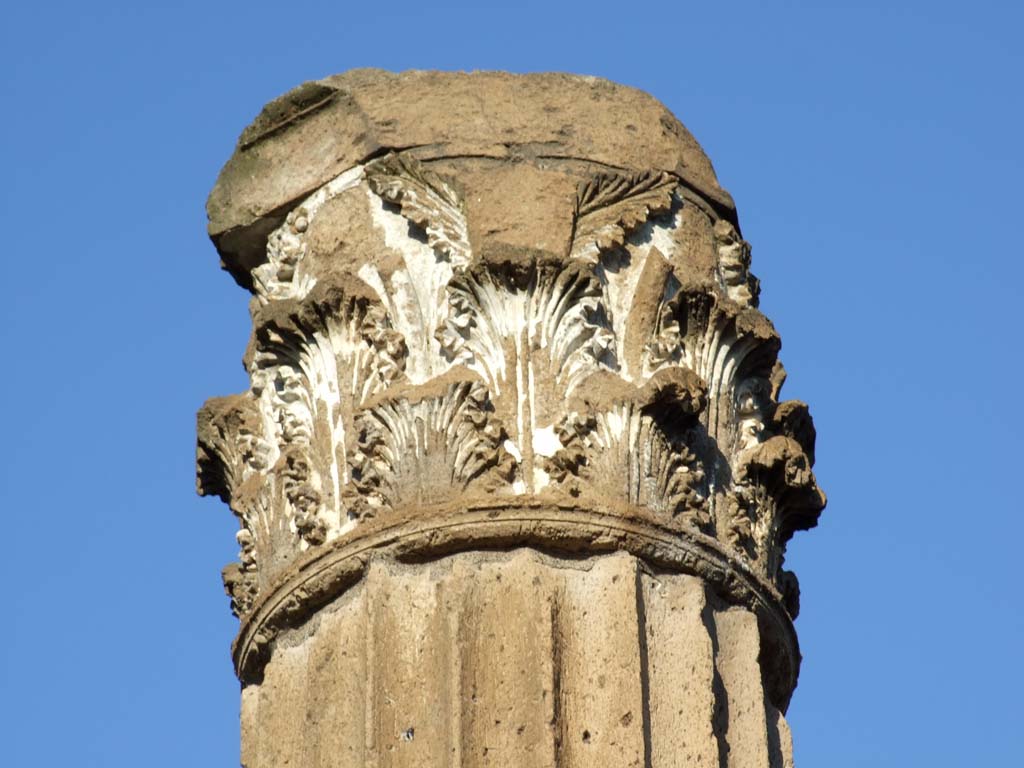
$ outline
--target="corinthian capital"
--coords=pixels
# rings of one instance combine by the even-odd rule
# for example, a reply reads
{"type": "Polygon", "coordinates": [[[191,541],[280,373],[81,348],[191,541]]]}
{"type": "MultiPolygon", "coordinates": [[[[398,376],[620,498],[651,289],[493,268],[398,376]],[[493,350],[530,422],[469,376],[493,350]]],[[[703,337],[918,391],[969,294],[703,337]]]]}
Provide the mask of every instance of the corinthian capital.
{"type": "Polygon", "coordinates": [[[795,531],[813,527],[825,501],[812,475],[814,429],[803,403],[780,402],[779,336],[757,308],[758,286],[732,203],[694,139],[658,102],[636,91],[587,77],[355,72],[305,85],[268,105],[245,132],[209,198],[210,233],[230,274],[252,293],[253,332],[245,359],[251,382],[248,392],[210,401],[199,414],[199,491],[223,497],[240,521],[240,562],[225,570],[225,583],[242,626],[233,654],[243,683],[258,682],[279,641],[367,578],[373,561],[420,563],[463,553],[529,549],[555,557],[631,556],[646,569],[698,578],[723,607],[740,606],[757,619],[767,697],[783,710],[795,683],[799,655],[791,624],[797,605],[795,579],[782,568],[786,544],[795,531]]]}

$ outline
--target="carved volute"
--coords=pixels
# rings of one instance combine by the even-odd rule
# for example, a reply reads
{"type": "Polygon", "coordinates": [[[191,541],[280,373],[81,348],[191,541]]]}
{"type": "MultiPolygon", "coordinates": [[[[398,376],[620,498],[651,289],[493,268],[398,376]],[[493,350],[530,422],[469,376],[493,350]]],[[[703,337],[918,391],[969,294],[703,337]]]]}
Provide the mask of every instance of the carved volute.
{"type": "MultiPolygon", "coordinates": [[[[780,337],[758,307],[759,288],[733,207],[696,142],[658,102],[636,91],[593,78],[358,71],[303,86],[269,105],[244,133],[209,200],[210,230],[226,268],[251,294],[252,334],[245,357],[250,390],[208,402],[199,414],[198,489],[226,501],[239,520],[240,561],[225,568],[224,582],[241,625],[233,656],[244,688],[243,755],[247,766],[283,764],[282,741],[268,747],[257,733],[288,720],[272,674],[321,633],[358,632],[359,665],[362,729],[342,746],[337,763],[324,762],[321,741],[302,735],[296,764],[377,765],[415,739],[429,752],[430,722],[384,724],[380,655],[394,652],[373,630],[391,613],[378,606],[386,593],[416,613],[416,589],[442,582],[423,616],[448,615],[470,627],[526,621],[531,599],[550,604],[536,678],[547,702],[572,675],[566,636],[582,636],[571,595],[608,569],[608,589],[628,570],[635,626],[625,655],[637,658],[637,706],[615,717],[642,764],[676,765],[668,756],[705,753],[660,734],[649,662],[660,652],[675,666],[707,645],[709,703],[693,728],[719,756],[757,750],[723,710],[736,660],[721,655],[746,616],[756,637],[749,659],[765,692],[760,718],[770,764],[784,764],[780,721],[796,682],[800,657],[792,624],[799,603],[795,576],[784,568],[785,545],[796,531],[814,527],[825,500],[812,475],[815,432],[805,404],[781,399],[780,337]],[[672,590],[694,597],[700,632],[663,625],[678,648],[652,630],[672,590]],[[536,573],[519,591],[489,593],[488,568],[510,585],[536,573]],[[504,617],[487,617],[503,599],[525,607],[504,617]]],[[[439,647],[462,687],[443,694],[444,748],[414,764],[441,766],[456,747],[465,765],[488,764],[469,724],[468,670],[482,646],[431,624],[418,635],[418,647],[439,647]]],[[[553,754],[612,742],[596,725],[570,734],[574,700],[548,718],[553,754]]],[[[300,721],[307,717],[316,664],[303,663],[300,721]]],[[[542,765],[522,758],[511,736],[499,765],[542,765]]],[[[402,685],[432,690],[433,671],[402,685]]],[[[569,757],[558,765],[620,763],[569,757]]]]}

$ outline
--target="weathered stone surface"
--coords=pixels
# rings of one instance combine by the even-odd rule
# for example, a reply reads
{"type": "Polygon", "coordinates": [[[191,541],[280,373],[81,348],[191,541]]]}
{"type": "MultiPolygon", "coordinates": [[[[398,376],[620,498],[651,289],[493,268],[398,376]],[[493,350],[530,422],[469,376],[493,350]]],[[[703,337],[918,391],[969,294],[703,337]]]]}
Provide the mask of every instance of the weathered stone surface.
{"type": "Polygon", "coordinates": [[[646,703],[649,719],[651,764],[664,768],[688,766],[720,766],[720,746],[714,725],[716,697],[724,692],[715,688],[716,660],[720,665],[707,623],[712,614],[708,606],[705,583],[700,579],[682,574],[645,575],[641,581],[643,617],[646,633],[642,647],[647,660],[647,682],[646,703]]]}
{"type": "Polygon", "coordinates": [[[564,75],[392,73],[361,70],[301,87],[269,105],[245,133],[210,197],[211,233],[229,270],[252,292],[253,332],[245,358],[250,391],[209,401],[199,415],[198,488],[225,500],[239,519],[240,561],[225,568],[223,581],[242,624],[233,651],[243,691],[244,766],[774,766],[793,762],[784,712],[796,682],[800,658],[792,623],[799,603],[795,577],[783,568],[786,543],[795,532],[814,526],[825,502],[812,473],[815,431],[805,404],[781,401],[780,337],[757,307],[760,289],[730,201],[693,137],[651,97],[604,81],[564,75]]]}
{"type": "Polygon", "coordinates": [[[739,608],[714,611],[714,645],[720,688],[716,715],[717,727],[726,748],[727,765],[731,768],[769,768],[768,733],[764,690],[758,661],[760,654],[760,636],[755,616],[739,608]]]}
{"type": "MultiPolygon", "coordinates": [[[[222,171],[208,202],[209,230],[228,269],[245,285],[251,269],[264,260],[263,243],[291,207],[345,170],[391,152],[407,151],[423,161],[444,158],[490,158],[501,162],[574,160],[618,170],[658,169],[677,175],[729,215],[734,207],[728,194],[719,187],[709,160],[683,125],[655,99],[640,91],[597,78],[559,74],[517,75],[499,72],[449,73],[418,71],[398,73],[363,68],[302,85],[268,104],[241,136],[235,152],[222,171]]],[[[466,198],[495,189],[486,176],[478,186],[467,181],[466,198]]]]}
{"type": "Polygon", "coordinates": [[[553,558],[522,549],[508,554],[460,553],[420,567],[376,560],[363,582],[335,604],[325,607],[317,620],[282,637],[281,649],[266,667],[260,695],[243,696],[243,762],[247,768],[275,768],[279,766],[488,766],[606,768],[792,764],[787,727],[779,712],[764,700],[757,668],[757,622],[753,614],[739,609],[712,606],[702,580],[678,574],[650,575],[640,560],[622,553],[583,559],[553,558]]]}

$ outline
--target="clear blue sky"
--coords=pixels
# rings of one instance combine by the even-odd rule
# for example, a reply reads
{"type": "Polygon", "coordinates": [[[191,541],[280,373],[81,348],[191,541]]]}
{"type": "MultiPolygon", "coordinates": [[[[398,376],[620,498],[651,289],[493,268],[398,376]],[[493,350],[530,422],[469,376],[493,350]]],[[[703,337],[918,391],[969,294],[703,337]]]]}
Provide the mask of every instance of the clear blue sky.
{"type": "Polygon", "coordinates": [[[353,67],[560,70],[599,75],[648,90],[667,104],[700,140],[735,199],[763,286],[762,307],[783,333],[788,396],[809,400],[819,429],[818,477],[831,499],[818,530],[798,535],[788,558],[803,583],[803,611],[797,623],[806,659],[790,712],[799,766],[1024,766],[1024,614],[1020,586],[1024,507],[1021,497],[1021,324],[1024,14],[1017,2],[519,2],[197,3],[6,3],[0,17],[0,221],[3,227],[3,441],[1,449],[0,766],[236,766],[238,690],[227,653],[234,629],[218,570],[235,556],[234,520],[221,502],[193,495],[194,413],[206,397],[241,391],[247,384],[240,361],[249,331],[246,295],[221,271],[205,233],[204,199],[239,133],[265,102],[301,82],[353,67]]]}

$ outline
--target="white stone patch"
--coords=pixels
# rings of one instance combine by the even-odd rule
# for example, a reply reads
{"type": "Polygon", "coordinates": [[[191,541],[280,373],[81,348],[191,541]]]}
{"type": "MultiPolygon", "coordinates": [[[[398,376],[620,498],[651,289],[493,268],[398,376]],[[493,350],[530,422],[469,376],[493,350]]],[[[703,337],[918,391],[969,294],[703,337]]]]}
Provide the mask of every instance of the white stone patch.
{"type": "Polygon", "coordinates": [[[400,214],[387,210],[382,200],[366,187],[366,193],[374,224],[382,233],[387,247],[401,255],[406,266],[390,275],[390,291],[375,265],[365,264],[358,269],[358,276],[374,289],[385,306],[396,330],[404,337],[408,351],[405,373],[413,384],[423,383],[445,372],[447,366],[434,333],[447,315],[447,303],[445,289],[453,274],[452,265],[439,257],[430,245],[408,236],[409,221],[400,214]]]}
{"type": "Polygon", "coordinates": [[[681,224],[681,217],[678,211],[669,225],[660,222],[648,221],[627,238],[625,247],[630,256],[629,264],[619,269],[612,269],[604,265],[599,268],[605,287],[606,302],[610,313],[617,344],[617,357],[622,365],[621,375],[629,381],[639,381],[643,372],[627,370],[626,357],[624,345],[626,338],[626,322],[632,310],[640,277],[654,247],[668,260],[670,261],[676,247],[671,232],[681,224]]]}
{"type": "Polygon", "coordinates": [[[521,451],[515,443],[510,439],[506,439],[503,444],[504,449],[514,458],[517,463],[521,463],[523,459],[521,451]]]}
{"type": "Polygon", "coordinates": [[[619,409],[613,409],[606,413],[604,420],[604,425],[609,435],[617,440],[621,440],[626,426],[622,414],[619,409]]]}
{"type": "Polygon", "coordinates": [[[533,436],[533,448],[536,455],[547,457],[552,457],[563,447],[555,431],[553,425],[548,426],[534,429],[533,436]]]}
{"type": "MultiPolygon", "coordinates": [[[[511,455],[518,465],[522,466],[523,458],[522,453],[514,441],[510,439],[506,439],[503,443],[504,449],[511,455]]],[[[514,495],[522,495],[528,492],[527,484],[520,478],[518,478],[513,483],[512,488],[514,495]]]]}
{"type": "Polygon", "coordinates": [[[641,243],[649,247],[657,247],[666,258],[670,257],[675,248],[675,241],[671,233],[682,225],[681,209],[675,213],[670,225],[666,226],[663,222],[648,221],[629,238],[630,243],[641,243]]]}

